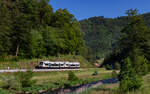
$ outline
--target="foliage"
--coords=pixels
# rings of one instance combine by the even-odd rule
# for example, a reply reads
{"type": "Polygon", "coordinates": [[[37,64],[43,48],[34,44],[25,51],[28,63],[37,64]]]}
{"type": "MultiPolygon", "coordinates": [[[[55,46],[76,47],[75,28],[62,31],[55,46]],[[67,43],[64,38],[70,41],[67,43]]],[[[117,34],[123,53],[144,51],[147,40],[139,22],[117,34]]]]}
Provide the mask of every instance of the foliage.
{"type": "Polygon", "coordinates": [[[10,75],[12,76],[1,76],[0,78],[2,82],[1,83],[0,87],[4,89],[13,90],[20,90],[21,89],[21,85],[16,78],[15,75],[10,75]]]}
{"type": "Polygon", "coordinates": [[[120,87],[122,91],[128,91],[135,90],[140,88],[142,84],[142,78],[141,76],[146,74],[147,72],[148,74],[148,65],[149,67],[148,61],[149,57],[146,55],[148,55],[150,50],[149,51],[150,46],[149,45],[149,41],[150,31],[144,23],[144,21],[140,15],[136,14],[137,12],[136,8],[135,10],[130,9],[132,10],[127,11],[128,16],[130,20],[130,22],[122,31],[122,35],[119,41],[119,47],[120,55],[121,59],[119,59],[123,61],[121,62],[120,83],[120,87]]]}
{"type": "Polygon", "coordinates": [[[11,93],[7,90],[1,89],[0,87],[0,94],[9,94],[11,93]]]}
{"type": "Polygon", "coordinates": [[[75,72],[70,71],[68,74],[68,80],[71,81],[78,81],[80,79],[73,73],[75,72]]]}
{"type": "Polygon", "coordinates": [[[91,55],[93,55],[93,59],[95,59],[93,60],[103,58],[111,53],[114,47],[117,45],[116,42],[118,39],[119,38],[121,29],[127,24],[127,19],[123,17],[113,18],[105,18],[102,16],[98,16],[100,17],[93,17],[83,20],[80,21],[82,33],[83,31],[85,34],[84,39],[86,43],[86,44],[91,50],[91,55]]]}
{"type": "Polygon", "coordinates": [[[111,70],[113,68],[108,64],[104,67],[108,70],[111,70]]]}
{"type": "Polygon", "coordinates": [[[17,79],[21,84],[22,88],[28,87],[32,87],[35,83],[35,80],[32,80],[33,74],[33,72],[29,71],[25,72],[20,72],[16,73],[17,79]]]}
{"type": "Polygon", "coordinates": [[[142,75],[143,75],[147,74],[149,70],[149,66],[148,61],[144,56],[137,56],[135,59],[135,61],[133,63],[134,68],[137,74],[142,75]]]}
{"type": "Polygon", "coordinates": [[[112,72],[112,78],[118,78],[118,74],[114,69],[112,72]]]}
{"type": "Polygon", "coordinates": [[[98,72],[96,71],[91,75],[93,76],[97,76],[98,74],[98,72]]]}
{"type": "MultiPolygon", "coordinates": [[[[93,57],[92,59],[107,58],[108,55],[112,53],[118,44],[118,41],[122,35],[121,31],[126,25],[130,25],[127,23],[130,23],[131,20],[127,17],[129,16],[125,16],[113,18],[104,18],[103,16],[99,16],[97,17],[93,17],[86,19],[80,21],[81,27],[81,31],[85,33],[84,39],[86,43],[86,44],[91,50],[91,55],[93,55],[93,57]]],[[[150,27],[150,13],[146,13],[141,15],[143,19],[146,26],[150,27]]],[[[111,62],[106,62],[109,63],[113,63],[111,62]]],[[[115,64],[116,60],[115,62],[112,64],[115,64]]],[[[138,26],[137,27],[138,29],[138,26]]]]}
{"type": "Polygon", "coordinates": [[[30,43],[31,41],[30,46],[30,50],[28,51],[31,51],[27,53],[29,53],[28,56],[29,57],[35,58],[35,57],[39,58],[45,55],[46,49],[44,47],[44,41],[42,40],[44,40],[41,32],[40,32],[33,30],[31,33],[31,39],[30,43]]]}
{"type": "Polygon", "coordinates": [[[128,12],[132,12],[130,13],[133,14],[128,16],[129,23],[122,29],[120,38],[117,43],[118,44],[114,49],[113,53],[112,53],[107,57],[105,58],[103,66],[107,64],[115,66],[115,63],[118,62],[119,62],[122,67],[122,62],[125,58],[130,57],[131,61],[132,61],[132,65],[135,70],[139,68],[140,67],[141,69],[141,70],[139,69],[138,72],[136,71],[138,73],[141,75],[142,74],[146,74],[149,66],[150,65],[149,60],[150,42],[149,38],[150,36],[150,32],[149,28],[145,25],[142,15],[134,14],[133,13],[138,10],[131,10],[126,12],[129,14],[128,12]],[[140,72],[143,71],[143,73],[140,72]]]}
{"type": "Polygon", "coordinates": [[[80,25],[78,21],[75,18],[73,14],[69,13],[67,9],[59,9],[55,12],[53,12],[53,10],[50,4],[49,5],[49,0],[1,0],[0,3],[1,6],[0,11],[0,42],[0,56],[7,56],[7,55],[19,57],[24,58],[41,58],[45,56],[58,56],[61,54],[65,54],[82,55],[80,51],[86,49],[86,47],[83,40],[83,35],[81,31],[80,33],[80,25]]]}
{"type": "Polygon", "coordinates": [[[114,65],[114,67],[116,70],[120,70],[120,63],[118,62],[117,61],[114,65]]]}
{"type": "Polygon", "coordinates": [[[125,92],[134,90],[139,89],[142,85],[142,77],[140,75],[136,74],[135,70],[133,69],[131,63],[132,63],[130,58],[126,58],[124,61],[123,65],[121,69],[120,76],[119,74],[120,78],[120,89],[125,92]]]}

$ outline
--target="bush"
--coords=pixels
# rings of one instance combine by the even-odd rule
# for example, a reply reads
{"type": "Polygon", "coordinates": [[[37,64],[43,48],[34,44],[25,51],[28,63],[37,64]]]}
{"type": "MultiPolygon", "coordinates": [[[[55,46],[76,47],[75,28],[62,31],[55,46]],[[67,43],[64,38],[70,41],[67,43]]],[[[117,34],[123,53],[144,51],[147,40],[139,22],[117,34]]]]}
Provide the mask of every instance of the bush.
{"type": "Polygon", "coordinates": [[[68,74],[68,81],[78,81],[79,79],[71,70],[68,74]]]}
{"type": "Polygon", "coordinates": [[[137,74],[142,75],[146,75],[148,73],[149,67],[148,60],[143,56],[138,56],[135,58],[135,62],[134,60],[133,65],[137,74]]]}
{"type": "Polygon", "coordinates": [[[7,90],[1,89],[0,87],[0,94],[9,94],[11,93],[7,90]]]}
{"type": "Polygon", "coordinates": [[[91,75],[94,76],[98,75],[98,72],[96,71],[91,75]]]}
{"type": "Polygon", "coordinates": [[[120,66],[119,62],[117,62],[114,64],[114,68],[117,70],[120,70],[120,66]]]}
{"type": "Polygon", "coordinates": [[[110,65],[108,64],[104,67],[108,70],[111,70],[112,69],[110,65]]]}
{"type": "Polygon", "coordinates": [[[30,87],[34,85],[35,84],[35,80],[32,80],[33,74],[33,72],[29,71],[25,72],[20,72],[16,73],[17,79],[21,84],[21,85],[23,88],[26,87],[30,87]]]}
{"type": "Polygon", "coordinates": [[[60,84],[62,88],[62,86],[66,88],[82,83],[81,82],[81,80],[73,73],[75,72],[69,71],[68,74],[68,81],[64,83],[59,82],[59,86],[60,84]]]}
{"type": "Polygon", "coordinates": [[[112,73],[112,78],[118,78],[118,74],[117,73],[114,69],[112,73]]]}
{"type": "Polygon", "coordinates": [[[21,87],[21,85],[14,75],[10,75],[12,76],[9,75],[7,76],[1,76],[0,78],[2,82],[1,84],[0,82],[0,87],[4,89],[13,90],[19,90],[21,87]]]}
{"type": "Polygon", "coordinates": [[[123,65],[121,69],[120,76],[120,89],[124,92],[130,91],[138,89],[142,86],[142,77],[136,73],[133,67],[132,67],[130,58],[128,58],[124,60],[123,65]]]}

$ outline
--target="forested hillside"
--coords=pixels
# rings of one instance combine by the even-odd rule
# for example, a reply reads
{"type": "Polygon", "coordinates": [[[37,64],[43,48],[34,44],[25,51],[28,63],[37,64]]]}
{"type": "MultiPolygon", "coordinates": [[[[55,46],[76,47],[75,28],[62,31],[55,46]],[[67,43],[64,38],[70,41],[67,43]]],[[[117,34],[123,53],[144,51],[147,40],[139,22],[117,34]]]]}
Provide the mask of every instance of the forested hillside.
{"type": "MultiPolygon", "coordinates": [[[[102,16],[98,16],[100,17],[93,17],[83,20],[80,21],[81,26],[82,30],[85,34],[84,39],[86,42],[87,46],[91,49],[92,53],[94,59],[98,59],[103,58],[111,52],[113,48],[117,45],[117,41],[121,33],[120,32],[123,28],[124,26],[128,24],[129,20],[128,17],[124,16],[125,17],[109,18],[105,18],[102,16]]],[[[143,14],[143,18],[144,18],[146,24],[150,27],[150,13],[145,13],[147,14],[143,14]]]]}
{"type": "Polygon", "coordinates": [[[83,34],[80,31],[80,26],[79,22],[75,19],[74,15],[68,12],[67,9],[59,9],[55,12],[54,12],[52,7],[49,3],[49,0],[0,0],[0,56],[5,57],[12,56],[24,58],[38,58],[46,56],[57,56],[61,54],[65,55],[66,54],[74,54],[79,55],[84,48],[83,34]]]}

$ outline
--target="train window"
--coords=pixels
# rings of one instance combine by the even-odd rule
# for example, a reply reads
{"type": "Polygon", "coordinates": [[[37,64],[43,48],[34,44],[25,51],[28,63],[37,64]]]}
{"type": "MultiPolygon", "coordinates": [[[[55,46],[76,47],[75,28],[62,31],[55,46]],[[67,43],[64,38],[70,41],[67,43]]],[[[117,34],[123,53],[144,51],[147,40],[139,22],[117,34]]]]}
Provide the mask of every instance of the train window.
{"type": "Polygon", "coordinates": [[[52,64],[52,66],[59,66],[59,64],[52,64]]]}
{"type": "Polygon", "coordinates": [[[44,64],[47,66],[48,66],[48,64],[44,64]]]}
{"type": "Polygon", "coordinates": [[[39,65],[43,65],[43,62],[40,62],[39,65]]]}
{"type": "Polygon", "coordinates": [[[74,66],[76,65],[72,65],[70,66],[74,66]]]}
{"type": "Polygon", "coordinates": [[[61,64],[62,67],[64,64],[61,64]]]}

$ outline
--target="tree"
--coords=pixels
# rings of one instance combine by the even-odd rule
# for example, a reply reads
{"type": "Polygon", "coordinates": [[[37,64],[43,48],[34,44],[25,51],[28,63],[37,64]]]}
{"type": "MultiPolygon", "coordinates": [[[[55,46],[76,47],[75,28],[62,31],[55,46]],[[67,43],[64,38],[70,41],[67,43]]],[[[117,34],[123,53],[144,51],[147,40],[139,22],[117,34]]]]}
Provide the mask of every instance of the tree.
{"type": "Polygon", "coordinates": [[[53,16],[53,10],[51,6],[50,4],[49,6],[49,0],[39,0],[38,9],[38,13],[39,17],[38,15],[39,25],[43,25],[44,26],[49,25],[50,26],[52,22],[53,17],[52,19],[53,16]]]}
{"type": "Polygon", "coordinates": [[[131,52],[133,52],[134,49],[139,49],[139,51],[142,51],[140,53],[148,58],[148,55],[150,50],[149,39],[150,35],[150,31],[144,23],[144,21],[140,15],[134,14],[132,13],[136,13],[135,11],[137,10],[130,10],[129,13],[130,11],[133,16],[129,16],[129,19],[132,21],[120,32],[122,32],[122,36],[121,36],[119,48],[120,48],[120,52],[123,53],[125,59],[129,54],[130,52],[133,55],[131,52]]]}
{"type": "Polygon", "coordinates": [[[138,75],[143,75],[147,74],[149,70],[149,66],[150,66],[148,61],[139,49],[133,49],[135,50],[131,51],[129,55],[131,59],[133,68],[138,75]]]}
{"type": "Polygon", "coordinates": [[[46,48],[46,56],[53,55],[54,56],[58,56],[58,54],[64,54],[65,52],[65,46],[64,41],[65,41],[63,37],[61,36],[63,36],[63,32],[59,29],[57,28],[51,27],[47,26],[49,27],[42,28],[41,31],[43,36],[44,44],[44,48],[46,48]]]}
{"type": "Polygon", "coordinates": [[[138,75],[132,67],[133,67],[131,64],[132,62],[129,57],[127,58],[123,61],[123,65],[121,67],[120,76],[119,74],[120,80],[120,89],[125,92],[134,90],[139,89],[142,85],[142,77],[138,75]]]}
{"type": "Polygon", "coordinates": [[[34,15],[36,14],[35,10],[36,12],[36,4],[35,0],[15,0],[17,1],[13,1],[12,9],[14,10],[11,11],[12,21],[12,30],[11,35],[12,39],[11,37],[12,42],[11,40],[12,45],[16,45],[12,47],[12,53],[13,51],[12,55],[18,56],[18,54],[23,54],[26,49],[27,47],[28,49],[29,43],[28,45],[29,41],[27,40],[30,40],[30,35],[29,37],[32,27],[36,26],[35,25],[35,22],[32,20],[37,18],[34,15]]]}
{"type": "Polygon", "coordinates": [[[146,66],[149,66],[148,63],[147,59],[144,57],[146,57],[146,53],[149,52],[149,39],[148,38],[150,35],[149,33],[150,31],[144,23],[143,18],[135,13],[137,13],[136,11],[138,10],[130,10],[127,12],[131,21],[122,31],[122,36],[120,40],[120,46],[119,44],[120,50],[122,63],[121,64],[120,81],[120,88],[124,91],[128,91],[141,88],[142,82],[141,76],[147,73],[148,67],[146,66]],[[147,51],[145,54],[145,50],[147,50],[147,51]],[[148,49],[145,49],[146,46],[148,49]]]}
{"type": "Polygon", "coordinates": [[[43,33],[35,30],[32,30],[31,34],[31,38],[29,48],[30,49],[28,53],[27,51],[28,54],[29,52],[28,57],[34,57],[38,58],[44,56],[45,56],[46,52],[46,49],[44,47],[44,40],[42,34],[43,33]]]}
{"type": "Polygon", "coordinates": [[[65,24],[69,24],[70,27],[72,24],[76,19],[75,20],[74,15],[70,14],[67,9],[58,9],[54,14],[52,24],[52,26],[56,27],[60,27],[60,28],[64,26],[65,24]]]}
{"type": "Polygon", "coordinates": [[[75,19],[74,15],[70,14],[67,9],[60,9],[56,11],[53,17],[54,17],[52,22],[53,22],[52,26],[56,28],[60,27],[58,28],[60,28],[59,32],[60,31],[59,33],[63,33],[64,34],[60,35],[60,38],[63,39],[64,47],[61,49],[63,49],[61,53],[68,54],[76,54],[74,53],[79,52],[84,45],[83,36],[82,32],[80,32],[80,26],[79,22],[75,19]]]}
{"type": "Polygon", "coordinates": [[[1,0],[0,3],[0,19],[1,17],[0,24],[0,56],[5,55],[11,55],[16,57],[29,58],[38,58],[44,56],[48,56],[50,55],[57,56],[60,54],[79,54],[80,52],[85,46],[83,39],[83,35],[80,31],[80,26],[79,22],[75,19],[74,15],[68,12],[67,9],[60,9],[53,13],[53,9],[52,8],[50,4],[49,6],[49,0],[1,0]]]}
{"type": "Polygon", "coordinates": [[[117,61],[114,65],[114,66],[116,70],[120,70],[120,63],[118,62],[117,61]]]}
{"type": "Polygon", "coordinates": [[[1,18],[0,23],[0,55],[10,54],[10,49],[12,45],[11,44],[10,38],[9,35],[10,37],[10,32],[12,27],[11,26],[10,12],[6,5],[5,4],[1,4],[0,9],[0,20],[1,18]]]}

